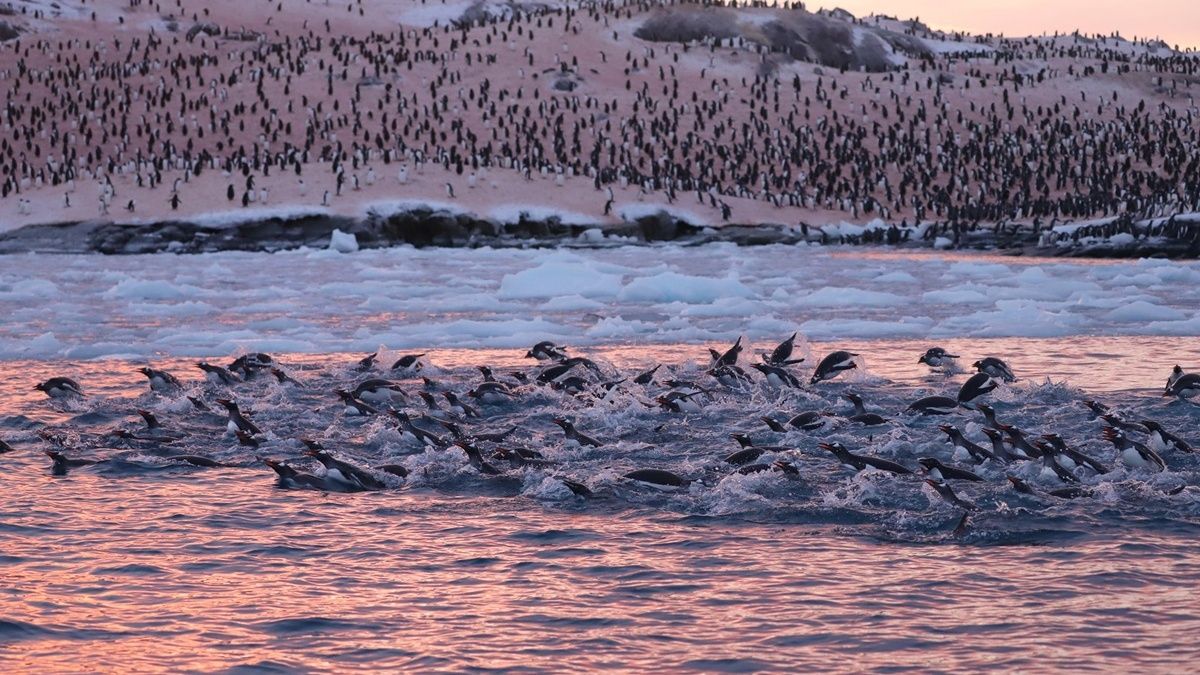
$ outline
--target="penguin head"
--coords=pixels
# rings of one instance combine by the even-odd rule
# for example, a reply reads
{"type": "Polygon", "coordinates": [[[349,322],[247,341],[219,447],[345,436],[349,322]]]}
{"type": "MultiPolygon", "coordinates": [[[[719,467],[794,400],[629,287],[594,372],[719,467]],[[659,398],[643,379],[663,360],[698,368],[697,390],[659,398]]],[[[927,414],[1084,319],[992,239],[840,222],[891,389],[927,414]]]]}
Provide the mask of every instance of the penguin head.
{"type": "Polygon", "coordinates": [[[862,404],[863,400],[860,395],[852,392],[849,392],[842,395],[842,397],[854,404],[862,404]]]}
{"type": "Polygon", "coordinates": [[[938,427],[942,432],[950,436],[955,436],[958,432],[957,428],[951,425],[946,424],[942,424],[938,426],[938,427]]]}
{"type": "Polygon", "coordinates": [[[927,471],[934,469],[939,467],[941,463],[936,458],[928,457],[918,458],[918,463],[927,471]]]}
{"type": "Polygon", "coordinates": [[[314,457],[324,454],[324,447],[318,440],[303,438],[305,439],[300,439],[302,444],[306,446],[305,454],[314,457]]]}
{"type": "Polygon", "coordinates": [[[570,429],[573,425],[570,421],[565,418],[561,417],[553,417],[553,422],[563,429],[566,430],[570,429]]]}
{"type": "Polygon", "coordinates": [[[842,452],[846,452],[846,448],[841,443],[835,442],[822,442],[817,445],[822,449],[837,454],[842,452]]]}
{"type": "Polygon", "coordinates": [[[141,367],[137,370],[144,375],[149,378],[153,377],[153,370],[148,367],[141,367]]]}

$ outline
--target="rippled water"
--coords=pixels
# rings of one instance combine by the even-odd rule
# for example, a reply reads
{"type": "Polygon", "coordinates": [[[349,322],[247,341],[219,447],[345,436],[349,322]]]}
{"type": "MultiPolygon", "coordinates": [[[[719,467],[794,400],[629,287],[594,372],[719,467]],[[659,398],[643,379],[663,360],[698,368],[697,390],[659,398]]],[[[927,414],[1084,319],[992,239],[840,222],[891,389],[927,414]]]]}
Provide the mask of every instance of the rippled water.
{"type": "MultiPolygon", "coordinates": [[[[1162,382],[1173,361],[1197,362],[1197,345],[1187,338],[1094,338],[947,341],[945,346],[969,356],[1004,355],[1023,379],[993,395],[999,417],[1030,431],[1055,431],[1113,468],[1105,475],[1077,472],[1091,495],[1073,500],[1016,494],[1006,486],[1006,471],[1046,489],[1057,487],[1034,463],[976,468],[988,482],[954,486],[979,506],[964,533],[954,533],[962,512],[944,503],[917,478],[845,470],[815,446],[828,439],[914,467],[917,456],[952,457],[933,420],[902,417],[899,410],[921,394],[955,392],[966,375],[930,375],[915,363],[926,342],[856,341],[839,344],[863,353],[865,369],[803,391],[723,390],[699,414],[675,415],[640,404],[664,388],[631,386],[608,402],[592,403],[544,388],[530,388],[513,404],[480,406],[485,418],[470,429],[518,428],[513,442],[542,452],[550,463],[517,467],[496,459],[503,476],[482,476],[457,449],[423,450],[405,442],[387,420],[347,418],[329,390],[363,378],[348,368],[361,354],[279,355],[280,362],[303,386],[280,386],[268,378],[226,389],[201,384],[191,361],[167,357],[154,364],[177,373],[195,396],[235,395],[265,430],[267,441],[256,450],[238,446],[218,416],[195,411],[182,397],[151,395],[135,363],[120,359],[80,362],[12,361],[0,363],[0,436],[18,449],[0,458],[6,472],[0,508],[0,566],[7,582],[0,598],[0,665],[6,670],[162,670],[271,672],[309,669],[726,670],[1129,669],[1177,672],[1193,667],[1200,619],[1195,591],[1200,578],[1200,459],[1184,453],[1164,453],[1170,470],[1154,474],[1122,467],[1081,401],[1096,396],[1129,419],[1154,418],[1194,443],[1198,408],[1160,397],[1162,382]],[[318,437],[336,453],[366,466],[398,461],[413,472],[378,492],[345,494],[279,489],[259,455],[316,469],[301,453],[300,437],[318,437]],[[757,417],[808,410],[850,411],[838,395],[854,390],[895,423],[870,429],[839,423],[819,432],[770,433],[757,417]],[[798,465],[800,474],[736,474],[721,459],[735,449],[729,431],[796,449],[777,455],[798,465]],[[108,461],[51,476],[38,431],[67,432],[72,455],[108,461]],[[30,386],[48,375],[66,373],[79,378],[90,397],[78,403],[49,402],[30,386]],[[183,440],[128,442],[108,435],[119,427],[146,436],[135,409],[150,408],[183,440]],[[694,480],[686,489],[664,492],[622,480],[624,471],[663,467],[694,480]],[[550,418],[564,413],[606,445],[592,450],[567,445],[550,418]],[[163,459],[180,451],[228,462],[229,468],[199,468],[163,459]],[[596,496],[577,498],[558,478],[583,481],[596,496]]],[[[613,346],[586,350],[609,374],[634,372],[662,360],[677,376],[703,379],[701,345],[613,346]]],[[[517,351],[459,350],[430,352],[426,375],[459,393],[480,382],[475,364],[530,368],[517,351]]],[[[980,415],[964,410],[952,422],[980,441],[980,415]]],[[[811,345],[817,357],[836,345],[811,345]]]]}

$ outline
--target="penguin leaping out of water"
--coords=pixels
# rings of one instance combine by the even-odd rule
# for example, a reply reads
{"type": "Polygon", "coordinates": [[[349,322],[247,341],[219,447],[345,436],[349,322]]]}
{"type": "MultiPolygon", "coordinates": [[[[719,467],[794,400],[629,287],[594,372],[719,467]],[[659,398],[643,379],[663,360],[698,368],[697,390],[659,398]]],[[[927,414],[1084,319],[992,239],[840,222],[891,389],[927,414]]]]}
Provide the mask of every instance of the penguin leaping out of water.
{"type": "Polygon", "coordinates": [[[822,359],[810,379],[810,384],[815,384],[819,382],[831,379],[841,372],[857,368],[857,364],[853,359],[859,355],[846,351],[840,350],[831,353],[822,359]]]}
{"type": "Polygon", "coordinates": [[[62,398],[83,397],[84,395],[80,386],[75,380],[67,377],[52,377],[45,381],[36,385],[33,389],[44,392],[48,397],[57,399],[62,398]]]}
{"type": "Polygon", "coordinates": [[[975,362],[973,366],[979,372],[1004,381],[1008,383],[1015,382],[1017,379],[1010,368],[1003,360],[993,357],[987,357],[975,362]]]}

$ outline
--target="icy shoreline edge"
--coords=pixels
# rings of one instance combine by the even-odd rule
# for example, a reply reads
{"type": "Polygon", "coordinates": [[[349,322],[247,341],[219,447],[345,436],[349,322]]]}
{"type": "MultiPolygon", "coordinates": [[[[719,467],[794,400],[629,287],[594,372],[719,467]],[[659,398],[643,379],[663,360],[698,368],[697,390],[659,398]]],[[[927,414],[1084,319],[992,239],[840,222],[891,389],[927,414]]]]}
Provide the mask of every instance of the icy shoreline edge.
{"type": "Polygon", "coordinates": [[[1200,242],[1162,237],[1136,237],[1124,233],[1104,238],[1090,237],[1082,241],[1059,241],[1048,245],[1028,227],[997,231],[990,226],[962,233],[956,243],[945,237],[920,236],[919,232],[899,243],[889,243],[884,230],[853,237],[825,232],[818,226],[803,227],[775,224],[727,224],[717,227],[695,224],[663,210],[616,224],[566,222],[557,216],[535,217],[522,215],[516,222],[504,222],[470,213],[421,206],[384,215],[373,213],[360,217],[299,211],[215,221],[204,216],[152,221],[73,221],[28,225],[0,234],[0,254],[43,253],[128,255],[154,253],[194,254],[224,251],[279,251],[305,247],[327,247],[335,230],[354,235],[360,248],[383,248],[400,245],[458,248],[589,248],[666,243],[689,245],[722,242],[743,246],[771,245],[838,244],[923,250],[946,249],[991,251],[1011,255],[1032,255],[1056,257],[1200,259],[1200,242]]]}

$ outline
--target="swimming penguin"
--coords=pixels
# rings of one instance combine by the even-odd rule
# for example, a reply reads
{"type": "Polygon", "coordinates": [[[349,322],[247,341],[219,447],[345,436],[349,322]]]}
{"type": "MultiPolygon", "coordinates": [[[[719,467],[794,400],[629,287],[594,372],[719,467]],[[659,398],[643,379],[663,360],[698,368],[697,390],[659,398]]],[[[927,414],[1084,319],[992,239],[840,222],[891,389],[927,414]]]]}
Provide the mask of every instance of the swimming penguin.
{"type": "Polygon", "coordinates": [[[673,413],[694,413],[703,411],[703,407],[697,399],[701,396],[709,393],[704,390],[694,392],[671,391],[655,398],[655,403],[663,409],[673,413]]]}
{"type": "Polygon", "coordinates": [[[405,355],[399,359],[392,365],[391,370],[415,375],[423,368],[423,364],[419,359],[427,354],[421,354],[405,355]]]}
{"type": "Polygon", "coordinates": [[[742,338],[740,335],[735,343],[725,352],[716,358],[712,366],[713,369],[723,367],[736,365],[741,352],[743,349],[742,344],[742,338]]]}
{"type": "Polygon", "coordinates": [[[548,384],[553,382],[564,375],[575,367],[579,363],[575,362],[571,363],[562,362],[544,368],[535,378],[537,383],[542,384],[548,384]]]}
{"type": "Polygon", "coordinates": [[[11,445],[4,441],[0,439],[0,455],[10,453],[16,451],[11,445]]]}
{"type": "Polygon", "coordinates": [[[928,478],[924,482],[933,488],[940,498],[952,505],[968,511],[972,511],[978,508],[974,503],[961,499],[948,484],[939,480],[928,478]]]}
{"type": "Polygon", "coordinates": [[[148,378],[150,389],[155,392],[162,393],[171,393],[181,391],[182,385],[176,377],[166,371],[158,370],[148,367],[142,367],[137,370],[148,378]]]}
{"type": "Polygon", "coordinates": [[[504,441],[517,431],[518,427],[514,426],[504,431],[498,432],[481,432],[467,433],[463,431],[459,425],[453,422],[445,421],[439,421],[440,425],[447,429],[456,440],[466,440],[470,442],[487,442],[498,443],[504,441]]]}
{"type": "Polygon", "coordinates": [[[861,471],[868,467],[895,474],[909,474],[914,473],[904,466],[892,461],[876,457],[854,454],[847,450],[841,443],[833,442],[820,442],[818,446],[834,455],[841,463],[861,471]]]}
{"type": "Polygon", "coordinates": [[[1059,434],[1049,433],[1041,437],[1056,456],[1056,461],[1071,469],[1071,464],[1087,467],[1099,474],[1109,473],[1109,468],[1091,457],[1079,451],[1068,446],[1059,434]]]}
{"type": "Polygon", "coordinates": [[[1110,413],[1109,407],[1100,402],[1092,400],[1086,400],[1082,403],[1088,408],[1092,415],[1089,420],[1094,420],[1099,418],[1102,416],[1110,413]]]}
{"type": "MultiPolygon", "coordinates": [[[[1078,486],[1069,486],[1067,487],[1050,490],[1045,493],[1059,498],[1068,499],[1072,499],[1080,497],[1090,496],[1092,492],[1089,488],[1078,486]]],[[[1006,477],[1014,489],[1021,494],[1037,495],[1043,494],[1041,492],[1023,480],[1015,476],[1007,475],[1006,477]]]]}
{"type": "Polygon", "coordinates": [[[296,489],[311,489],[324,491],[330,487],[324,479],[310,474],[298,472],[295,468],[282,462],[264,457],[263,462],[277,473],[277,483],[281,488],[296,489]]]}
{"type": "Polygon", "coordinates": [[[965,480],[977,482],[981,482],[985,479],[970,471],[946,465],[936,458],[928,457],[918,458],[918,463],[923,467],[928,475],[935,480],[941,482],[949,480],[965,480]]]}
{"type": "Polygon", "coordinates": [[[1177,364],[1173,369],[1167,380],[1164,391],[1169,392],[1177,380],[1185,374],[1181,366],[1177,364]]]}
{"type": "Polygon", "coordinates": [[[906,408],[906,412],[914,412],[923,415],[948,415],[953,413],[959,408],[959,402],[955,399],[944,396],[928,396],[915,401],[906,408]]]}
{"type": "Polygon", "coordinates": [[[556,478],[565,485],[574,495],[585,498],[593,496],[593,491],[583,483],[569,479],[558,477],[556,478]]]}
{"type": "Polygon", "coordinates": [[[1019,451],[1024,454],[1029,458],[1037,458],[1041,456],[1041,451],[1030,443],[1026,438],[1023,431],[1012,425],[1004,424],[997,428],[1005,434],[1009,443],[1015,451],[1019,451]]]}
{"type": "Polygon", "coordinates": [[[1002,460],[992,452],[973,442],[966,438],[956,426],[942,424],[938,428],[947,435],[949,441],[955,449],[955,455],[960,450],[964,452],[974,461],[980,464],[989,459],[996,460],[1002,460]]]}
{"type": "Polygon", "coordinates": [[[564,347],[560,347],[549,341],[543,341],[534,345],[525,355],[526,358],[533,358],[540,361],[547,360],[561,361],[567,358],[566,352],[564,347]]]}
{"type": "Polygon", "coordinates": [[[1151,420],[1144,420],[1140,423],[1149,430],[1149,437],[1148,439],[1150,447],[1157,451],[1162,452],[1170,450],[1189,453],[1193,452],[1193,448],[1186,442],[1182,439],[1164,429],[1161,424],[1151,420]]]}
{"type": "Polygon", "coordinates": [[[468,418],[477,418],[481,417],[480,413],[473,407],[462,401],[452,392],[448,391],[442,393],[444,397],[448,401],[450,409],[454,412],[468,418]]]}
{"type": "Polygon", "coordinates": [[[986,424],[994,428],[998,428],[1000,424],[997,420],[994,409],[989,405],[984,403],[980,403],[975,406],[976,410],[983,414],[986,424]]]}
{"type": "Polygon", "coordinates": [[[354,397],[369,403],[382,404],[388,404],[398,400],[404,401],[408,396],[399,384],[389,380],[378,378],[372,378],[358,384],[352,393],[354,397]]]}
{"type": "Polygon", "coordinates": [[[459,440],[455,444],[465,452],[468,458],[468,462],[479,472],[488,475],[500,475],[502,472],[484,459],[480,450],[476,447],[464,441],[459,440]]]}
{"type": "Polygon", "coordinates": [[[68,377],[53,377],[34,386],[35,390],[41,391],[51,398],[66,398],[83,397],[84,395],[78,382],[68,377]]]}
{"type": "Polygon", "coordinates": [[[1126,432],[1131,432],[1141,434],[1146,434],[1150,431],[1141,424],[1127,421],[1114,414],[1105,414],[1100,416],[1100,419],[1112,426],[1126,432]]]}
{"type": "Polygon", "coordinates": [[[722,460],[726,463],[738,466],[743,466],[755,461],[765,453],[766,448],[752,447],[745,447],[727,456],[722,460]]]}
{"type": "Polygon", "coordinates": [[[437,398],[430,393],[425,391],[421,391],[417,393],[425,404],[427,409],[431,411],[438,411],[442,410],[437,398]]]}
{"type": "Polygon", "coordinates": [[[51,470],[54,475],[65,475],[69,469],[98,464],[100,460],[69,458],[61,452],[57,450],[42,450],[52,461],[52,465],[51,470]]]}
{"type": "Polygon", "coordinates": [[[327,480],[339,482],[351,487],[356,486],[368,490],[377,490],[386,487],[384,483],[366,471],[354,465],[336,458],[326,451],[319,442],[309,439],[302,439],[302,443],[307,447],[305,454],[316,459],[325,467],[327,480]]]}
{"type": "Polygon", "coordinates": [[[374,367],[378,357],[378,352],[374,352],[358,361],[355,367],[359,372],[364,372],[372,370],[374,367]]]}
{"type": "Polygon", "coordinates": [[[211,383],[228,386],[240,381],[240,378],[221,366],[211,364],[204,362],[200,362],[195,365],[204,372],[207,380],[211,383]]]}
{"type": "Polygon", "coordinates": [[[997,429],[989,428],[985,428],[981,431],[992,441],[992,453],[996,458],[1006,462],[1025,460],[1032,459],[1028,456],[1010,450],[1004,441],[1004,434],[997,429]]]}
{"type": "Polygon", "coordinates": [[[221,405],[226,409],[228,414],[230,431],[240,430],[255,435],[262,435],[261,429],[246,417],[240,410],[236,402],[229,399],[217,399],[217,403],[221,405]]]}
{"type": "Polygon", "coordinates": [[[398,427],[406,440],[420,445],[441,448],[447,447],[448,443],[440,437],[415,425],[406,413],[392,409],[387,412],[396,419],[398,427]]]}
{"type": "Polygon", "coordinates": [[[951,354],[941,347],[934,347],[926,350],[926,352],[918,359],[918,363],[922,363],[934,369],[940,369],[950,367],[959,356],[951,354]]]}
{"type": "Polygon", "coordinates": [[[1177,380],[1176,379],[1163,394],[1164,397],[1175,397],[1185,400],[1193,398],[1200,394],[1200,374],[1192,373],[1181,375],[1177,380]]]}
{"type": "Polygon", "coordinates": [[[796,428],[807,431],[812,431],[823,428],[828,423],[828,417],[821,412],[813,411],[807,411],[797,414],[788,420],[787,424],[796,428]]]}
{"type": "Polygon", "coordinates": [[[791,336],[777,346],[769,355],[765,354],[761,357],[766,364],[781,367],[801,363],[806,359],[802,358],[792,359],[792,355],[794,351],[794,344],[799,332],[794,332],[791,336]]]}
{"type": "Polygon", "coordinates": [[[259,352],[251,352],[238,357],[228,366],[228,370],[232,372],[240,375],[247,380],[253,379],[259,371],[266,370],[274,366],[274,360],[270,355],[259,352]]]}
{"type": "Polygon", "coordinates": [[[754,363],[750,365],[764,375],[768,384],[775,388],[801,388],[801,381],[782,367],[773,365],[766,363],[754,363]]]}
{"type": "Polygon", "coordinates": [[[734,389],[740,389],[747,385],[751,384],[752,380],[747,372],[739,366],[730,364],[709,369],[706,373],[715,379],[724,386],[734,389]]]}
{"type": "Polygon", "coordinates": [[[518,395],[502,382],[492,381],[486,381],[473,389],[467,392],[467,395],[483,403],[501,403],[511,399],[518,395]]]}
{"type": "Polygon", "coordinates": [[[1006,363],[1000,359],[993,357],[988,357],[974,362],[973,366],[979,372],[1004,381],[1008,383],[1016,382],[1016,378],[1012,371],[1006,363]]]}
{"type": "Polygon", "coordinates": [[[261,445],[261,441],[252,434],[246,432],[239,429],[235,433],[236,438],[238,439],[239,445],[256,448],[261,445]]]}
{"type": "Polygon", "coordinates": [[[963,384],[958,393],[957,400],[959,404],[964,404],[989,393],[998,387],[999,383],[991,376],[985,373],[980,372],[972,376],[963,384]]]}
{"type": "Polygon", "coordinates": [[[792,449],[785,446],[764,446],[754,443],[748,435],[743,433],[733,433],[729,436],[738,443],[741,448],[758,448],[768,452],[785,452],[792,449]]]}
{"type": "Polygon", "coordinates": [[[1044,442],[1039,442],[1039,451],[1041,452],[1042,470],[1040,475],[1048,479],[1053,477],[1065,483],[1078,483],[1079,479],[1057,461],[1057,454],[1049,444],[1044,442]]]}
{"type": "Polygon", "coordinates": [[[567,439],[573,441],[582,446],[601,447],[602,443],[577,430],[572,422],[563,417],[556,417],[552,421],[563,429],[564,434],[567,439]]]}
{"type": "Polygon", "coordinates": [[[691,482],[683,478],[672,472],[660,469],[639,469],[624,474],[622,478],[640,483],[659,488],[676,488],[685,487],[691,482]]]}
{"type": "Polygon", "coordinates": [[[662,364],[656,364],[654,367],[637,375],[633,380],[634,383],[640,385],[647,385],[652,383],[655,373],[658,371],[662,364]]]}
{"type": "Polygon", "coordinates": [[[379,414],[379,410],[356,398],[353,393],[342,389],[339,389],[334,392],[345,405],[344,414],[350,416],[367,416],[379,414]]]}
{"type": "Polygon", "coordinates": [[[288,385],[296,387],[303,387],[302,383],[290,376],[282,369],[278,367],[272,367],[268,370],[276,379],[277,383],[280,385],[288,385]]]}
{"type": "Polygon", "coordinates": [[[1131,468],[1148,470],[1158,472],[1167,469],[1166,464],[1162,457],[1145,445],[1129,439],[1119,430],[1110,426],[1105,426],[1102,433],[1105,439],[1111,442],[1117,449],[1122,462],[1131,468]]]}
{"type": "Polygon", "coordinates": [[[375,470],[383,473],[387,473],[402,478],[407,478],[410,472],[407,467],[399,464],[386,464],[374,467],[375,470]]]}
{"type": "Polygon", "coordinates": [[[874,413],[867,412],[865,406],[864,402],[860,395],[851,392],[842,395],[848,401],[854,406],[854,414],[847,418],[849,421],[867,426],[875,426],[885,424],[890,421],[886,418],[874,413]]]}
{"type": "Polygon", "coordinates": [[[155,415],[150,411],[140,409],[136,412],[142,417],[146,424],[148,429],[157,429],[161,428],[161,424],[155,415]]]}
{"type": "Polygon", "coordinates": [[[853,360],[858,354],[845,351],[835,351],[823,358],[818,365],[810,380],[811,385],[834,377],[840,372],[857,368],[857,363],[853,360]]]}
{"type": "Polygon", "coordinates": [[[789,431],[781,423],[769,417],[759,417],[768,427],[772,431],[778,433],[786,433],[789,431]]]}

